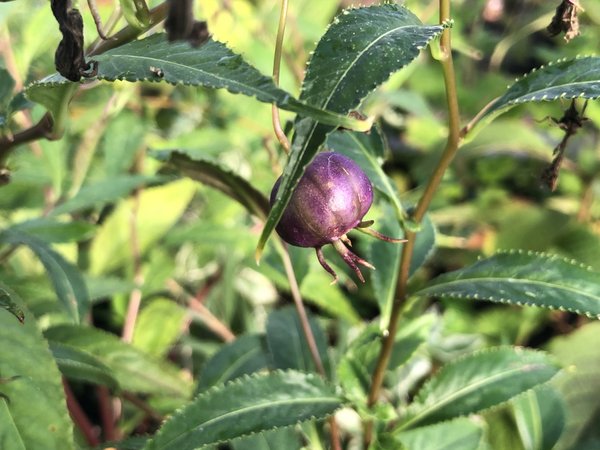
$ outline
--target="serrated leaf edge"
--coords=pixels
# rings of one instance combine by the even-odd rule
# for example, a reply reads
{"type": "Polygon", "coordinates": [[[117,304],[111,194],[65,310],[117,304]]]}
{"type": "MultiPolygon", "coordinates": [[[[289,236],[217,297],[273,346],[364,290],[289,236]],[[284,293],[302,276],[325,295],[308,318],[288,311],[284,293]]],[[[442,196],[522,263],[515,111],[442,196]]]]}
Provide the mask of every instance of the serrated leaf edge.
{"type": "MultiPolygon", "coordinates": [[[[165,423],[175,419],[184,414],[185,410],[193,403],[197,401],[202,397],[208,397],[233,385],[242,385],[249,380],[263,378],[267,376],[263,373],[254,373],[252,374],[245,374],[233,380],[230,380],[223,384],[213,386],[197,395],[187,404],[180,407],[170,415],[168,419],[161,424],[161,428],[152,437],[142,449],[146,450],[150,444],[152,444],[155,438],[161,435],[165,423]]],[[[229,442],[236,439],[258,434],[262,432],[280,428],[285,428],[314,420],[320,420],[331,415],[331,413],[320,418],[313,416],[303,420],[300,420],[293,424],[288,425],[284,427],[277,427],[267,428],[258,432],[254,432],[242,434],[232,439],[219,440],[214,442],[197,447],[197,449],[201,449],[218,444],[229,442]]],[[[267,375],[275,375],[282,377],[290,373],[297,374],[302,374],[311,380],[318,379],[325,387],[328,383],[320,376],[313,373],[294,370],[285,370],[277,369],[269,372],[267,375]]],[[[339,387],[331,386],[339,395],[339,387]]],[[[340,397],[340,407],[344,406],[344,401],[340,397]]]]}
{"type": "MultiPolygon", "coordinates": [[[[421,396],[425,394],[437,378],[441,376],[452,367],[466,360],[474,357],[488,354],[489,355],[502,352],[510,349],[516,353],[524,353],[542,355],[546,356],[550,363],[554,364],[557,367],[561,367],[560,366],[555,356],[547,352],[535,349],[527,348],[519,346],[506,346],[500,346],[481,349],[475,351],[458,357],[456,359],[445,365],[431,378],[425,382],[419,391],[415,396],[414,400],[408,410],[414,409],[417,401],[421,400],[421,396]]],[[[485,411],[497,406],[502,405],[509,401],[515,397],[511,397],[511,399],[496,405],[478,411],[478,413],[485,411]]],[[[471,414],[463,414],[456,417],[465,417],[471,414]]]]}

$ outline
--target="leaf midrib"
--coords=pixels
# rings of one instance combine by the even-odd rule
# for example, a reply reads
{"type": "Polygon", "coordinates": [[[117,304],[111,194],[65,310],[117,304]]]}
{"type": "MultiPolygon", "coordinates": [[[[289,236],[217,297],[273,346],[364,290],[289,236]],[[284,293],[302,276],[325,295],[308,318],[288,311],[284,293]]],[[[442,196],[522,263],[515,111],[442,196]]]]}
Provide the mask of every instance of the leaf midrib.
{"type": "Polygon", "coordinates": [[[414,24],[409,25],[403,25],[392,29],[380,35],[372,41],[360,52],[357,55],[348,66],[347,68],[339,78],[337,82],[333,88],[332,88],[330,93],[322,107],[326,109],[334,94],[336,93],[339,86],[349,72],[369,49],[378,42],[384,37],[397,31],[402,29],[407,28],[421,27],[423,25],[414,24]]]}
{"type": "MultiPolygon", "coordinates": [[[[462,388],[457,390],[445,397],[442,397],[441,400],[427,407],[418,414],[403,424],[401,429],[404,429],[411,424],[416,422],[418,423],[421,418],[426,417],[429,412],[436,409],[441,409],[449,403],[460,397],[464,397],[470,393],[492,383],[505,378],[509,378],[516,373],[523,372],[523,365],[521,365],[512,369],[500,372],[494,375],[472,383],[467,385],[462,388]]],[[[534,364],[539,367],[543,367],[544,365],[540,363],[533,363],[528,365],[530,366],[534,364]]]]}
{"type": "MultiPolygon", "coordinates": [[[[225,413],[202,423],[179,434],[173,438],[163,443],[161,447],[164,447],[172,444],[178,440],[199,429],[207,427],[220,421],[225,420],[240,414],[244,414],[255,410],[268,409],[275,409],[279,406],[309,403],[312,404],[319,402],[324,404],[329,403],[340,403],[339,399],[335,397],[309,397],[311,398],[295,399],[290,399],[275,401],[271,400],[258,404],[256,404],[225,413]]],[[[210,444],[212,442],[205,442],[202,446],[210,444]]]]}
{"type": "MultiPolygon", "coordinates": [[[[127,55],[121,54],[111,54],[111,59],[122,58],[132,59],[133,58],[141,60],[153,61],[159,63],[173,65],[185,69],[190,69],[210,78],[210,77],[218,79],[226,85],[230,84],[247,88],[251,92],[258,94],[262,94],[266,95],[276,103],[282,100],[276,97],[264,90],[259,90],[250,85],[239,82],[230,78],[225,78],[190,65],[187,65],[169,60],[161,59],[155,57],[145,56],[140,56],[128,54],[127,55]]],[[[111,78],[105,75],[99,75],[98,78],[103,79],[111,80],[111,78]]],[[[274,85],[272,86],[277,90],[280,90],[274,85]]],[[[282,90],[281,93],[285,93],[282,90]]]]}

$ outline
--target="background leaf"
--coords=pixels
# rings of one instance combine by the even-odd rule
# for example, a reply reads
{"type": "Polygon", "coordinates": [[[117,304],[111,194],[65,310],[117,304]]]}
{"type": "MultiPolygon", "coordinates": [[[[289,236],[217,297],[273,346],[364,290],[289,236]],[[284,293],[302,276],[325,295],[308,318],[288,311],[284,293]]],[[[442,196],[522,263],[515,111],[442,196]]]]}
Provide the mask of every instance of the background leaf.
{"type": "MultiPolygon", "coordinates": [[[[295,369],[307,372],[317,372],[301,326],[299,318],[295,308],[289,306],[273,312],[268,316],[266,327],[266,336],[268,345],[275,369],[295,369]]],[[[330,372],[326,338],[322,329],[314,318],[309,315],[309,321],[321,359],[326,372],[330,372]]]]}
{"type": "Polygon", "coordinates": [[[600,316],[600,274],[594,272],[572,260],[567,260],[555,255],[540,254],[532,252],[510,252],[497,254],[492,257],[479,261],[471,266],[439,276],[426,287],[414,294],[420,296],[438,296],[444,298],[467,298],[513,304],[538,306],[571,311],[592,316],[600,316]]]}
{"type": "Polygon", "coordinates": [[[484,430],[481,424],[467,418],[460,418],[451,421],[418,428],[398,433],[395,437],[397,441],[403,445],[406,450],[477,450],[486,448],[484,442],[484,430]]]}
{"type": "Polygon", "coordinates": [[[118,383],[112,374],[110,369],[99,360],[91,354],[71,346],[54,342],[49,342],[50,349],[61,373],[67,378],[106,386],[113,390],[118,389],[118,383]]]}
{"type": "Polygon", "coordinates": [[[287,371],[249,377],[229,383],[223,387],[212,389],[198,396],[191,404],[174,414],[161,428],[155,436],[143,449],[147,450],[193,450],[249,434],[291,425],[307,420],[324,418],[341,405],[341,399],[332,387],[326,384],[318,375],[301,373],[294,371],[287,371]]]}
{"type": "MultiPolygon", "coordinates": [[[[388,78],[390,74],[404,67],[417,57],[419,50],[442,31],[442,26],[425,26],[406,8],[391,4],[386,4],[346,10],[336,18],[318,44],[311,58],[303,84],[300,99],[308,104],[346,114],[354,108],[358,107],[363,98],[388,78]],[[379,61],[375,67],[371,61],[379,61]]],[[[295,133],[290,156],[282,176],[280,187],[258,244],[257,255],[261,253],[267,240],[281,217],[294,189],[308,165],[333,128],[306,118],[295,122],[295,133]]]]}
{"type": "Polygon", "coordinates": [[[24,245],[30,248],[36,255],[44,266],[51,280],[57,295],[67,313],[74,322],[78,322],[86,314],[90,303],[89,296],[85,282],[82,276],[75,266],[66,261],[62,256],[36,237],[27,234],[15,228],[2,231],[0,234],[0,243],[16,245],[24,245]]]}
{"type": "Polygon", "coordinates": [[[245,335],[238,337],[232,342],[225,345],[214,355],[207,361],[200,375],[197,392],[201,392],[213,386],[222,385],[243,375],[248,375],[270,366],[270,356],[268,353],[265,337],[260,335],[245,335]]]}
{"type": "MultiPolygon", "coordinates": [[[[474,125],[479,128],[493,120],[497,116],[520,104],[528,102],[551,101],[561,98],[570,99],[576,98],[595,99],[600,97],[600,57],[589,56],[568,60],[561,60],[546,65],[534,70],[517,81],[500,97],[494,101],[486,108],[484,113],[474,125]]],[[[472,128],[467,135],[470,140],[478,130],[472,128]]]]}
{"type": "Polygon", "coordinates": [[[303,447],[298,434],[292,427],[286,427],[288,428],[279,429],[260,433],[235,440],[232,444],[233,450],[278,450],[282,449],[289,450],[301,450],[303,447]]]}
{"type": "MultiPolygon", "coordinates": [[[[39,332],[34,320],[21,324],[7,311],[0,309],[0,377],[2,381],[0,385],[0,445],[3,450],[41,449],[56,450],[74,450],[73,433],[73,426],[67,411],[61,377],[46,343],[39,332]]],[[[29,316],[30,315],[19,301],[17,306],[29,316]]],[[[15,295],[11,292],[11,297],[18,301],[15,295]]]]}
{"type": "Polygon", "coordinates": [[[525,450],[541,450],[554,448],[565,427],[565,406],[559,393],[553,386],[541,385],[517,398],[513,402],[513,413],[525,450]]]}
{"type": "Polygon", "coordinates": [[[600,343],[600,323],[596,321],[587,324],[569,335],[556,337],[549,344],[549,351],[564,364],[567,370],[551,384],[558,389],[566,406],[566,420],[565,429],[556,446],[556,450],[585,449],[593,449],[600,440],[600,433],[597,426],[600,415],[600,402],[597,393],[600,388],[600,380],[597,374],[600,369],[600,355],[597,350],[600,343]]]}
{"type": "Polygon", "coordinates": [[[132,345],[143,351],[147,354],[159,357],[163,357],[178,338],[181,335],[187,313],[185,309],[171,300],[160,298],[156,298],[146,302],[139,313],[134,332],[132,341],[132,345]]]}
{"type": "Polygon", "coordinates": [[[399,428],[401,430],[418,425],[426,425],[474,413],[505,402],[517,395],[549,380],[558,372],[558,366],[543,352],[506,347],[500,347],[474,353],[459,360],[446,365],[421,388],[410,407],[406,418],[399,428]]]}
{"type": "Polygon", "coordinates": [[[60,325],[48,329],[45,333],[46,337],[51,341],[67,345],[91,354],[110,369],[122,389],[134,392],[162,394],[185,398],[189,395],[191,386],[179,374],[176,368],[169,363],[157,360],[128,344],[123,342],[116,336],[94,328],[82,326],[60,325]]]}
{"type": "Polygon", "coordinates": [[[270,208],[268,200],[262,193],[255,188],[247,181],[238,175],[214,161],[204,159],[192,158],[180,152],[160,152],[159,158],[166,161],[175,167],[185,175],[191,178],[214,188],[222,192],[237,201],[251,213],[260,218],[266,217],[270,208]]]}

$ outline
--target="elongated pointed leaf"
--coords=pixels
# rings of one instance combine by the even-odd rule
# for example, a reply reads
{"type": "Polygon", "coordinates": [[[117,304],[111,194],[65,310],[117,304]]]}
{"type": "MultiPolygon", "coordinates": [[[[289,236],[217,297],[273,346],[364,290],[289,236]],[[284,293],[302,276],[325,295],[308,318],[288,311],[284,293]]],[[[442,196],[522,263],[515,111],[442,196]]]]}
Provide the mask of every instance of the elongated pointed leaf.
{"type": "Polygon", "coordinates": [[[500,97],[488,106],[468,134],[467,138],[472,139],[480,128],[491,121],[499,115],[520,104],[529,102],[552,101],[560,98],[571,99],[576,98],[595,99],[600,97],[600,57],[589,56],[570,60],[560,60],[534,70],[517,81],[500,97]]]}
{"type": "Polygon", "coordinates": [[[466,418],[460,418],[453,421],[432,425],[398,433],[394,438],[399,442],[408,450],[473,450],[484,449],[484,431],[482,424],[466,418]]]}
{"type": "Polygon", "coordinates": [[[0,284],[0,307],[6,310],[16,317],[19,321],[19,322],[23,323],[25,319],[25,315],[23,311],[13,300],[9,291],[4,288],[0,284]]]}
{"type": "Polygon", "coordinates": [[[407,417],[400,429],[412,428],[416,426],[435,423],[474,413],[505,402],[526,391],[549,380],[558,372],[559,368],[548,355],[542,352],[509,347],[500,347],[474,353],[462,359],[444,366],[418,393],[408,412],[407,417]]]}
{"type": "MultiPolygon", "coordinates": [[[[45,341],[38,330],[34,320],[29,320],[22,324],[6,311],[0,308],[0,387],[0,449],[5,450],[41,449],[48,450],[74,450],[73,433],[73,426],[68,414],[60,374],[45,341]]],[[[11,292],[11,297],[30,318],[31,314],[23,306],[19,299],[11,292]]]]}
{"type": "Polygon", "coordinates": [[[61,373],[68,378],[106,386],[114,390],[118,388],[118,383],[112,374],[110,369],[97,358],[89,353],[75,347],[55,342],[50,342],[50,348],[61,373]]]}
{"type": "Polygon", "coordinates": [[[99,182],[85,186],[78,192],[76,196],[59,205],[50,212],[50,216],[55,216],[75,212],[87,208],[95,207],[122,199],[135,189],[143,185],[158,183],[169,180],[165,177],[137,175],[123,175],[119,176],[115,176],[99,182]]]}
{"type": "Polygon", "coordinates": [[[198,385],[197,392],[201,392],[213,386],[220,385],[240,377],[243,375],[248,375],[268,367],[270,363],[264,336],[252,335],[245,335],[237,338],[232,342],[223,346],[220,350],[207,361],[201,373],[198,385]]]}
{"type": "MultiPolygon", "coordinates": [[[[151,81],[226,89],[231,92],[253,97],[262,102],[275,104],[281,108],[305,116],[309,116],[320,122],[365,131],[372,125],[367,121],[362,121],[316,107],[299,101],[290,94],[275,85],[272,78],[264,75],[223,44],[212,39],[199,47],[192,47],[186,42],[168,42],[165,34],[157,33],[144,39],[136,40],[93,57],[98,63],[98,79],[111,81],[122,80],[133,82],[140,81],[151,81]]],[[[25,92],[30,99],[41,103],[55,113],[58,98],[62,98],[65,85],[74,85],[61,76],[55,74],[29,86],[25,92]]]]}
{"type": "Polygon", "coordinates": [[[429,285],[414,294],[420,296],[436,296],[446,298],[465,298],[513,304],[539,306],[554,309],[566,310],[594,317],[600,316],[600,275],[573,261],[561,257],[531,252],[510,252],[497,254],[490,258],[481,260],[473,265],[441,276],[433,280],[429,285]]]}
{"type": "Polygon", "coordinates": [[[183,174],[193,179],[219,190],[240,203],[251,213],[260,218],[264,218],[268,214],[269,208],[269,203],[266,197],[256,189],[245,179],[214,161],[207,159],[193,159],[189,156],[183,153],[175,152],[162,152],[158,154],[159,159],[163,160],[179,169],[183,174]]]}
{"type": "MultiPolygon", "coordinates": [[[[345,114],[358,107],[363,99],[394,72],[412,62],[418,55],[420,50],[442,31],[443,26],[425,26],[406,8],[390,4],[346,10],[336,18],[318,44],[310,61],[304,82],[300,99],[313,106],[345,114]]],[[[264,245],[278,222],[291,196],[305,169],[334,128],[320,124],[309,118],[296,121],[291,154],[282,176],[282,181],[257,248],[257,259],[261,255],[264,245]]]]}
{"type": "Polygon", "coordinates": [[[250,436],[238,439],[232,443],[233,450],[300,450],[305,447],[303,446],[298,432],[291,427],[281,429],[273,430],[250,436]]]}
{"type": "Polygon", "coordinates": [[[191,389],[190,384],[180,377],[176,367],[147,355],[130,345],[122,341],[118,337],[94,328],[83,326],[61,325],[46,330],[45,335],[51,341],[74,347],[91,354],[110,369],[122,389],[134,392],[164,394],[180,397],[187,397],[191,389]]]}
{"type": "MultiPolygon", "coordinates": [[[[271,313],[268,318],[266,328],[266,337],[275,368],[282,369],[295,369],[307,372],[317,372],[316,368],[314,363],[296,310],[292,307],[287,307],[271,313]]],[[[329,368],[326,337],[318,322],[309,315],[309,323],[325,370],[329,373],[329,368]]]]}
{"type": "Polygon", "coordinates": [[[199,449],[242,436],[275,428],[287,426],[311,419],[321,419],[330,414],[341,405],[341,399],[335,392],[334,388],[326,384],[322,378],[313,374],[306,374],[294,371],[288,371],[247,377],[230,383],[222,387],[212,389],[198,396],[191,404],[174,414],[161,428],[153,439],[145,446],[143,450],[190,450],[199,449]]]}
{"type": "Polygon", "coordinates": [[[513,400],[513,411],[515,419],[525,450],[538,450],[553,449],[565,426],[565,405],[557,390],[549,385],[542,385],[513,400]]]}
{"type": "Polygon", "coordinates": [[[16,229],[8,229],[0,233],[0,243],[16,245],[25,245],[32,250],[43,264],[51,280],[57,295],[63,306],[68,314],[74,322],[79,322],[80,318],[86,314],[90,303],[89,296],[85,282],[81,274],[76,268],[50,247],[46,243],[35,237],[22,232],[16,229]]]}

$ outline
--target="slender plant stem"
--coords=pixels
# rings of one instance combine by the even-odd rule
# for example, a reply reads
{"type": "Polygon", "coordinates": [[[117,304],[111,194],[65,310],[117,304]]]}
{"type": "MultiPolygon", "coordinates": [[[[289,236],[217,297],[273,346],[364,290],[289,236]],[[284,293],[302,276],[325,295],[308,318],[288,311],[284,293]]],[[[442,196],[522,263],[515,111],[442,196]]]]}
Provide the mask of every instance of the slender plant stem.
{"type": "Polygon", "coordinates": [[[199,300],[186,292],[182,286],[173,279],[169,279],[166,284],[170,292],[177,296],[185,296],[190,308],[198,315],[208,328],[218,336],[225,342],[230,342],[236,339],[235,334],[222,322],[199,300]]]}
{"type": "MultiPolygon", "coordinates": [[[[279,83],[283,42],[285,31],[288,6],[288,0],[282,0],[281,10],[279,20],[278,29],[277,33],[273,66],[273,78],[276,85],[280,84],[279,83]]],[[[290,143],[282,128],[280,118],[279,111],[276,105],[272,104],[272,121],[275,134],[285,151],[289,154],[291,147],[290,143]]]]}
{"type": "Polygon", "coordinates": [[[144,412],[150,417],[158,422],[163,422],[161,421],[165,418],[155,410],[146,402],[134,394],[130,392],[125,391],[121,393],[121,397],[125,400],[129,402],[144,412]]]}
{"type": "Polygon", "coordinates": [[[66,379],[63,377],[63,386],[65,394],[67,407],[70,415],[75,425],[79,428],[88,444],[94,447],[100,445],[100,440],[94,426],[89,419],[77,400],[66,379]]]}
{"type": "MultiPolygon", "coordinates": [[[[455,72],[452,58],[450,29],[445,29],[442,34],[440,42],[441,56],[440,60],[443,71],[449,118],[449,132],[445,148],[439,161],[413,213],[413,220],[417,223],[421,222],[430,205],[434,195],[442,180],[444,174],[458,150],[460,142],[460,119],[457,96],[455,72]]],[[[368,407],[374,406],[378,400],[385,372],[389,363],[398,326],[405,302],[408,296],[407,289],[410,265],[416,240],[416,233],[409,230],[406,233],[407,242],[402,249],[401,260],[395,298],[393,304],[389,322],[374,372],[368,398],[368,407]]],[[[440,24],[450,19],[450,0],[439,0],[440,24]]],[[[372,422],[366,424],[365,433],[365,442],[368,446],[372,438],[372,422]]]]}
{"type": "Polygon", "coordinates": [[[98,398],[100,417],[102,422],[104,438],[107,440],[117,440],[120,438],[118,428],[117,430],[116,424],[115,409],[113,403],[113,399],[110,392],[106,386],[97,386],[96,390],[98,398]]]}

